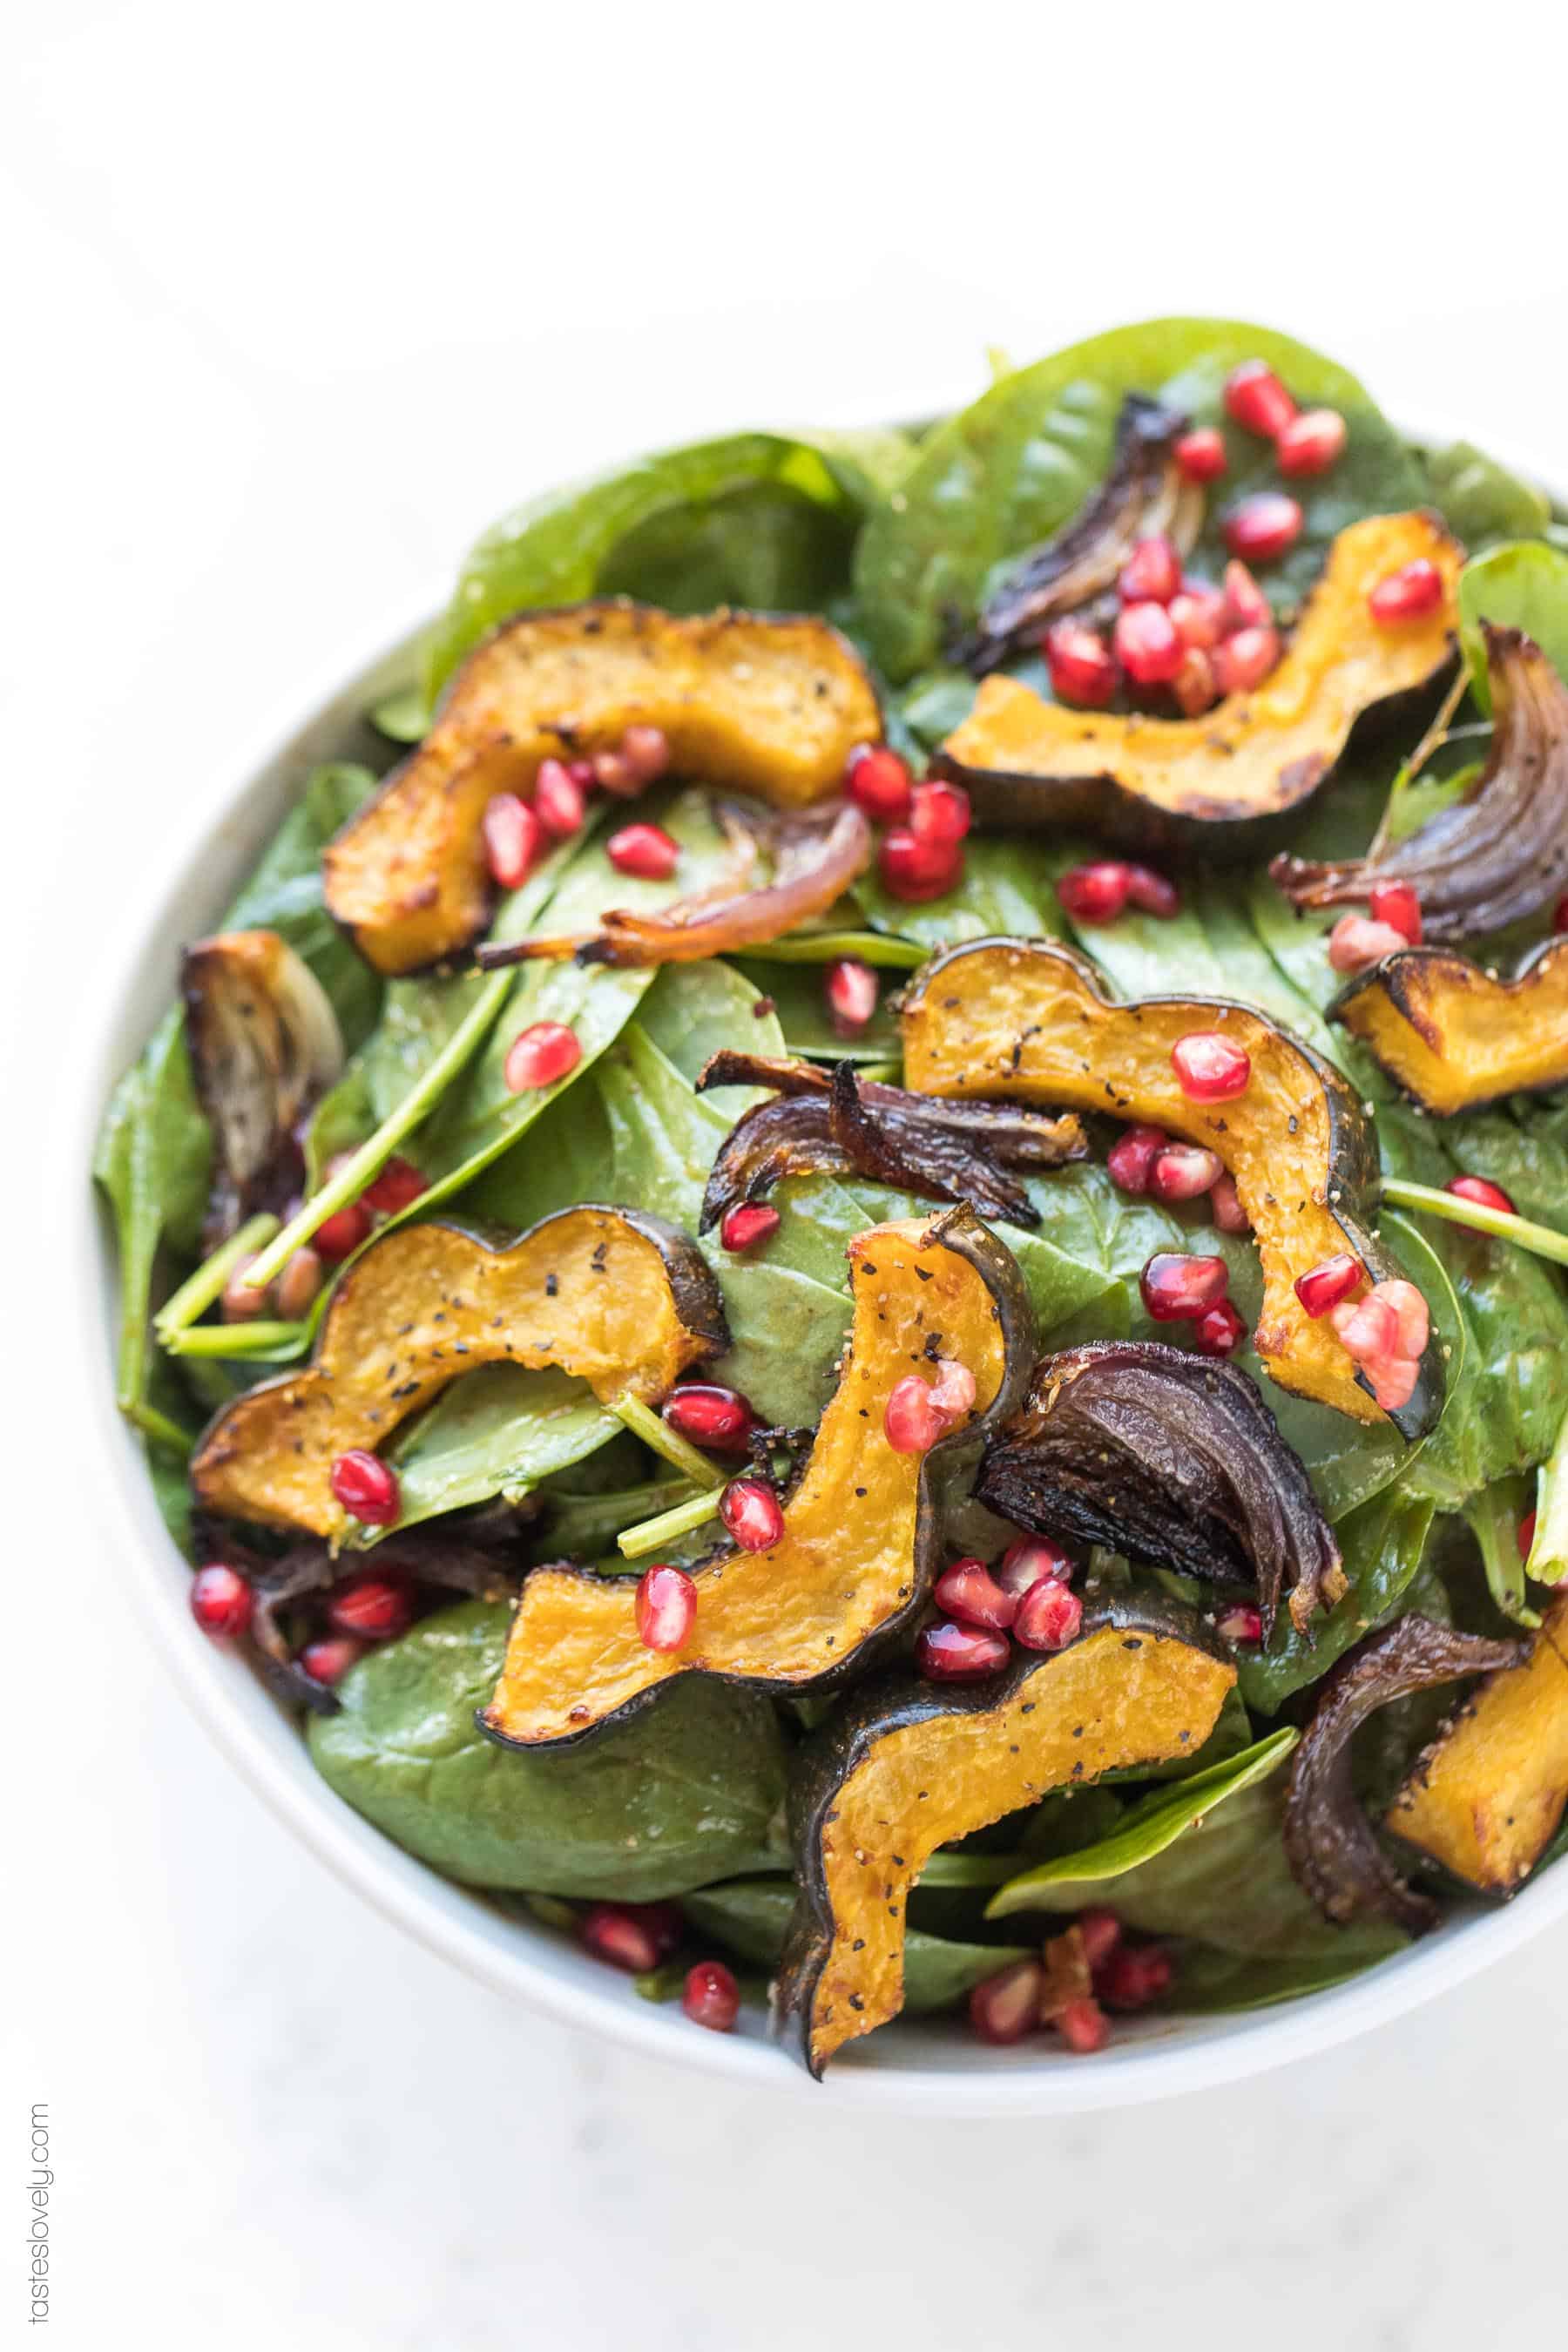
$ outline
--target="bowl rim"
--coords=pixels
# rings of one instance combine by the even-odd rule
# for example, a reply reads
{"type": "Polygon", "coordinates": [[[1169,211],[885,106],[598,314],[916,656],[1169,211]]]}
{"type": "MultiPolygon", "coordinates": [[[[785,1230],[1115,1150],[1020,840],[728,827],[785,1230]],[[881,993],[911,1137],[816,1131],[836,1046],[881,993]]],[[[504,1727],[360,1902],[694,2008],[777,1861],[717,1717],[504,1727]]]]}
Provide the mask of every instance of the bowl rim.
{"type": "MultiPolygon", "coordinates": [[[[370,661],[352,654],[313,700],[280,695],[281,717],[237,739],[241,756],[202,762],[242,780],[216,813],[198,791],[163,838],[164,886],[150,908],[139,897],[121,913],[96,969],[100,979],[79,1019],[74,1083],[58,1128],[58,1194],[68,1228],[60,1262],[72,1297],[66,1324],[79,1347],[98,1469],[89,1500],[112,1558],[128,1550],[135,1610],[184,1698],[252,1790],[324,1864],[396,1926],[489,1989],[670,2064],[862,2109],[970,2117],[1095,2112],[1237,2081],[1341,2044],[1460,1984],[1568,1914],[1568,1862],[1498,1907],[1472,1909],[1433,1936],[1338,1986],[1264,2009],[1212,2019],[1151,2021],[1087,2066],[1044,2048],[1037,2058],[966,2044],[963,2064],[910,2058],[895,2027],[860,2045],[816,2084],[777,2042],[758,2033],[672,2032],[670,2009],[638,1998],[628,1982],[414,1859],[352,1810],[316,1774],[297,1726],[241,1660],[194,1636],[184,1581],[168,1574],[172,1547],[154,1502],[139,1446],[114,1403],[108,1220],[86,1171],[108,1097],[149,1034],[156,960],[184,930],[183,908],[216,903],[289,803],[290,777],[327,755],[313,738],[342,735],[401,673],[427,622],[400,630],[370,661]]],[[[1412,437],[1442,439],[1441,426],[1412,437]]]]}

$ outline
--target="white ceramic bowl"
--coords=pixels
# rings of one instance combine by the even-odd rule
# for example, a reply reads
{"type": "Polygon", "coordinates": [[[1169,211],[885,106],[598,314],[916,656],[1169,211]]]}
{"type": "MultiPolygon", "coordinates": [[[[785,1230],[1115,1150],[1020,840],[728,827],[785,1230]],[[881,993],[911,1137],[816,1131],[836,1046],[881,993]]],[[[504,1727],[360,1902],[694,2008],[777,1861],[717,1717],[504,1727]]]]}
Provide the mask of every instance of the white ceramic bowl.
{"type": "Polygon", "coordinates": [[[113,1406],[113,1257],[105,1220],[85,1195],[93,1139],[109,1091],[138,1053],[171,999],[176,947],[209,929],[317,761],[372,752],[363,710],[411,676],[412,635],[361,672],[280,743],[239,770],[247,781],[222,812],[198,811],[184,842],[169,846],[170,886],[159,903],[140,911],[101,976],[99,1002],[113,1013],[89,1062],[74,1135],[74,1168],[83,1193],[74,1264],[81,1345],[89,1367],[105,1477],[93,1483],[112,1519],[113,1549],[127,1563],[147,1622],[186,1696],[250,1784],[325,1862],[400,1926],[474,1977],[570,2024],[742,2082],[800,2091],[815,2101],[940,2115],[1066,2114],[1127,2104],[1236,2079],[1340,2042],[1456,1984],[1568,1911],[1568,1864],[1554,1869],[1505,1906],[1458,1916],[1429,1938],[1345,1985],[1269,2010],[1230,2016],[1130,2021],[1105,2053],[1085,2062],[1042,2042],[1004,2051],[982,2047],[959,2024],[889,2025],[837,2059],[822,2086],[812,2084],[793,2053],[771,2042],[754,2013],[728,2037],[692,2027],[676,2007],[647,2004],[625,1979],[542,1928],[503,1915],[404,1853],[344,1804],[315,1773],[295,1724],[241,1661],[201,1637],[187,1612],[188,1570],[170,1541],[152,1496],[139,1448],[113,1406]]]}

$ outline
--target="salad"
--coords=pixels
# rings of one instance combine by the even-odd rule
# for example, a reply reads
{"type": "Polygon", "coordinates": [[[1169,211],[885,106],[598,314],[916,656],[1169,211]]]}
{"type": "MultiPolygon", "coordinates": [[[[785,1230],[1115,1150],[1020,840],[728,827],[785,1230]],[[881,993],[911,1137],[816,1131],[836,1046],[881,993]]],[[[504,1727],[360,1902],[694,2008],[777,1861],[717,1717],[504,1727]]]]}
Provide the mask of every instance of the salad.
{"type": "Polygon", "coordinates": [[[893,2016],[964,2011],[978,2042],[1094,2053],[1137,2011],[1197,2014],[1310,1995],[1551,1868],[1568,1844],[1568,541],[1545,496],[1476,447],[1415,445],[1340,365],[1257,326],[1175,319],[1117,331],[997,378],[969,408],[916,432],[734,436],[663,454],[505,517],[469,554],[449,606],[343,759],[314,769],[215,934],[170,947],[179,995],[108,1108],[94,1171],[118,1230],[119,1387],[206,1634],[251,1658],[338,1797],[437,1872],[583,1947],[700,2026],[725,2032],[758,1999],[814,2074],[893,2016]]]}

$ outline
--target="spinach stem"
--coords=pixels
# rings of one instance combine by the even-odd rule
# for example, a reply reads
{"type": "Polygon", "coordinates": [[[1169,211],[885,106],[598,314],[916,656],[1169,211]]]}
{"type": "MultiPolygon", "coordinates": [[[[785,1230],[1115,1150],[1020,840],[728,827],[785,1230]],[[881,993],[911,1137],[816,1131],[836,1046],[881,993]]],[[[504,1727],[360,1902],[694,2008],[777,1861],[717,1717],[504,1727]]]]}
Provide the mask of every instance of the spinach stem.
{"type": "Polygon", "coordinates": [[[165,1350],[172,1355],[237,1360],[302,1339],[309,1329],[306,1324],[278,1321],[258,1321],[230,1326],[208,1324],[177,1329],[161,1335],[165,1350]]]}
{"type": "Polygon", "coordinates": [[[859,931],[800,932],[745,950],[751,961],[790,964],[827,962],[847,956],[872,966],[912,970],[929,961],[931,950],[900,936],[859,931]]]}
{"type": "Polygon", "coordinates": [[[720,1495],[710,1488],[655,1517],[625,1529],[616,1539],[621,1555],[634,1560],[663,1548],[668,1542],[718,1517],[720,1495]]]}
{"type": "Polygon", "coordinates": [[[172,1420],[145,1402],[138,1400],[121,1405],[126,1416],[144,1436],[184,1458],[188,1458],[194,1450],[194,1443],[189,1434],[172,1420]]]}
{"type": "Polygon", "coordinates": [[[638,1439],[695,1483],[711,1491],[726,1483],[725,1475],[638,1398],[629,1395],[609,1402],[608,1407],[638,1439]]]}
{"type": "Polygon", "coordinates": [[[1438,1189],[1394,1178],[1384,1178],[1380,1195],[1386,1203],[1418,1210],[1512,1243],[1532,1254],[1568,1266],[1568,1235],[1518,1215],[1500,1212],[1438,1189]]]}
{"type": "Polygon", "coordinates": [[[230,1277],[247,1255],[260,1249],[279,1230],[279,1218],[266,1212],[252,1217],[172,1294],[153,1318],[154,1330],[161,1340],[192,1324],[220,1297],[230,1277]]]}

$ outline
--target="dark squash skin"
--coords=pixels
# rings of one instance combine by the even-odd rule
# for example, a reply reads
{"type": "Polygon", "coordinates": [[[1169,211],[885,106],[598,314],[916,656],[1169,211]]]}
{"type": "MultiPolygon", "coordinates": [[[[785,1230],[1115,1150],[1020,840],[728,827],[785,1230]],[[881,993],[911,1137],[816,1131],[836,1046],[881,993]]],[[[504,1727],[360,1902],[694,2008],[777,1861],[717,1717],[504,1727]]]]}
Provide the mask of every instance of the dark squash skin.
{"type": "Polygon", "coordinates": [[[967,1481],[983,1439],[1020,1404],[1035,1351],[1032,1311],[1012,1254],[961,1207],[933,1218],[873,1227],[850,1244],[856,1312],[837,1391],[824,1414],[800,1479],[784,1504],[784,1535],[772,1550],[753,1554],[726,1544],[691,1572],[698,1594],[694,1630],[681,1652],[658,1653],[643,1646],[637,1626],[636,1577],[601,1577],[569,1566],[542,1566],[526,1578],[496,1695],[478,1720],[492,1738],[527,1749],[570,1744],[622,1719],[692,1671],[784,1695],[826,1689],[857,1673],[921,1612],[942,1560],[938,1497],[956,1479],[967,1481]],[[939,1343],[975,1375],[974,1412],[924,1455],[895,1453],[882,1432],[887,1396],[939,1343]]]}
{"type": "Polygon", "coordinates": [[[1511,979],[1502,980],[1453,950],[1420,947],[1396,951],[1354,978],[1338,998],[1330,1014],[1363,1042],[1381,1066],[1416,1107],[1440,1117],[1485,1107],[1514,1093],[1550,1091],[1568,1086],[1568,937],[1550,940],[1529,954],[1511,979]]]}
{"type": "Polygon", "coordinates": [[[202,1437],[190,1470],[198,1502],[219,1515],[339,1538],[353,1524],[330,1491],[331,1462],[347,1449],[378,1447],[454,1379],[494,1360],[558,1369],[585,1379],[602,1401],[661,1399],[683,1371],[721,1353],[730,1341],[717,1284],[693,1243],[666,1222],[637,1211],[589,1204],[556,1213],[503,1247],[456,1223],[434,1219],[392,1229],[342,1276],[325,1314],[311,1364],[256,1386],[220,1412],[202,1437]]]}
{"type": "Polygon", "coordinates": [[[1138,1597],[1092,1610],[1077,1642],[1054,1654],[1019,1651],[997,1677],[972,1686],[929,1683],[901,1668],[859,1691],[802,1747],[792,1783],[791,1819],[799,1895],[774,1993],[775,2016],[795,2034],[808,2070],[817,2078],[840,2047],[896,2016],[903,2002],[902,1960],[908,1896],[932,1852],[1068,1783],[1087,1785],[1107,1771],[1195,1753],[1212,1730],[1237,1671],[1209,1630],[1193,1614],[1156,1597],[1138,1597]]]}

